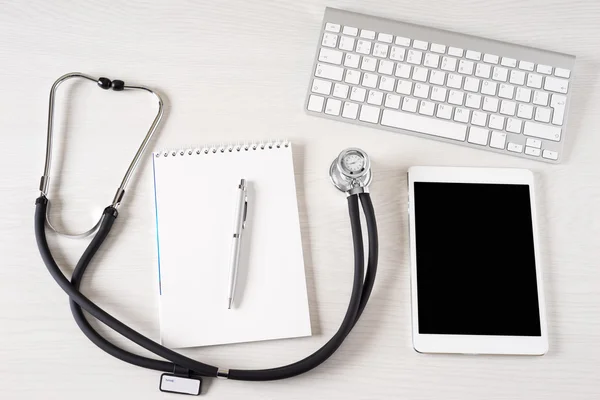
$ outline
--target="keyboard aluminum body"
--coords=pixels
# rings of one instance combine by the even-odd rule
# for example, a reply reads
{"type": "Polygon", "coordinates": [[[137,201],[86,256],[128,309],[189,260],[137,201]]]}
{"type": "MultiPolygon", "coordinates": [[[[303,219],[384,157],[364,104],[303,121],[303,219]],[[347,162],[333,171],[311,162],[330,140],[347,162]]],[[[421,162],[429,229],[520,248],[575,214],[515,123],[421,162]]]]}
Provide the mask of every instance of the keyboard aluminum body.
{"type": "Polygon", "coordinates": [[[548,51],[331,8],[326,8],[305,104],[307,113],[332,119],[471,147],[556,164],[562,160],[573,78],[574,56],[548,51]]]}

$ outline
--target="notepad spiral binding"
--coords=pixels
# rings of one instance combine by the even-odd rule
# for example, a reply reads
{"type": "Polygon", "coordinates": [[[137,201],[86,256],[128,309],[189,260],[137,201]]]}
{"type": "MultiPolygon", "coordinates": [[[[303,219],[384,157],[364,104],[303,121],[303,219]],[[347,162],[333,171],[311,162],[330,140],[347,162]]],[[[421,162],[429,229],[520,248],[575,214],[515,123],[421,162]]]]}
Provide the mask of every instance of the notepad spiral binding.
{"type": "Polygon", "coordinates": [[[172,157],[190,155],[194,155],[231,152],[236,151],[238,152],[243,151],[260,150],[278,148],[282,147],[286,148],[290,146],[290,142],[286,139],[281,141],[270,141],[235,143],[226,144],[208,145],[197,147],[193,147],[173,149],[158,151],[154,153],[154,157],[172,157]]]}

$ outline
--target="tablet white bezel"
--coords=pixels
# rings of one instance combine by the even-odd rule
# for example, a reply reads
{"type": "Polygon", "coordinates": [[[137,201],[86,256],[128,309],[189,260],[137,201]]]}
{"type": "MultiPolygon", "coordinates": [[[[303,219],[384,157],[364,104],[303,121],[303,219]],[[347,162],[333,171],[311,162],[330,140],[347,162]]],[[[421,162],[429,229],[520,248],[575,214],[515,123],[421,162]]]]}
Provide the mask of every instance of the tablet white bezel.
{"type": "Polygon", "coordinates": [[[413,346],[416,351],[424,353],[503,354],[530,355],[541,355],[547,353],[548,347],[547,326],[541,262],[539,254],[539,242],[537,228],[537,218],[533,175],[529,170],[519,169],[491,168],[437,167],[410,167],[408,173],[410,253],[411,263],[411,295],[413,346]],[[529,186],[530,194],[534,248],[540,317],[541,337],[504,336],[464,335],[419,334],[418,317],[415,224],[414,182],[488,183],[499,184],[525,184],[529,186]]]}

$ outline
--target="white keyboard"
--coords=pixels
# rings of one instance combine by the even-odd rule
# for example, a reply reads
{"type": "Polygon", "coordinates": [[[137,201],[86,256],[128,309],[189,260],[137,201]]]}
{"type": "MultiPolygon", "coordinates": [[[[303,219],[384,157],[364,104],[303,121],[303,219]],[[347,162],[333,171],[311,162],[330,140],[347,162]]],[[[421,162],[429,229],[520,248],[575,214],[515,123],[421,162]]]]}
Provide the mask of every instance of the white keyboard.
{"type": "Polygon", "coordinates": [[[305,106],[309,113],[329,118],[468,146],[543,161],[556,163],[561,161],[570,99],[572,70],[575,60],[574,56],[551,52],[334,9],[327,7],[305,106]]]}

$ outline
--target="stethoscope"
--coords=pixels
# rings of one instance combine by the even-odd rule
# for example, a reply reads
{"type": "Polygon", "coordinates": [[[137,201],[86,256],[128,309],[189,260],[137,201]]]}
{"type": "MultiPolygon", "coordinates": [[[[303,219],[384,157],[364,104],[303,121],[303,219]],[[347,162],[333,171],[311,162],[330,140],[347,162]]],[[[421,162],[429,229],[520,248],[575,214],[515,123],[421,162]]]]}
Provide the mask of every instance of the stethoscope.
{"type": "Polygon", "coordinates": [[[161,97],[151,89],[141,86],[129,86],[120,80],[98,79],[79,73],[69,73],[56,80],[50,92],[45,168],[40,184],[40,196],[36,199],[35,226],[36,241],[42,258],[51,275],[69,297],[72,314],[81,331],[97,346],[109,354],[125,362],[142,367],[165,372],[188,378],[213,377],[250,381],[264,381],[288,378],[307,372],[324,362],[337,350],[359,319],[370,297],[376,274],[378,258],[378,237],[374,211],[368,189],[371,178],[370,160],[365,152],[356,148],[345,149],[330,165],[330,177],[336,188],[345,193],[347,197],[354,249],[354,273],[352,293],[347,311],[339,329],[327,343],[308,357],[289,365],[274,368],[257,370],[225,369],[196,361],[161,345],[134,330],[109,314],[79,291],[83,276],[89,264],[109,233],[118,215],[117,209],[122,201],[127,185],[139,162],[163,115],[163,103],[161,97]],[[102,89],[123,90],[141,90],[149,93],[157,99],[159,106],[157,114],[126,172],[111,204],[105,208],[99,221],[94,227],[84,233],[70,236],[75,237],[94,236],[78,262],[69,281],[59,268],[48,246],[46,235],[46,224],[54,230],[47,219],[47,212],[49,204],[48,185],[50,174],[53,130],[54,100],[58,85],[71,78],[80,78],[97,83],[102,89]],[[134,354],[115,345],[100,335],[90,324],[84,315],[83,310],[87,311],[90,315],[133,342],[168,361],[158,360],[134,354]],[[365,254],[359,210],[359,200],[363,208],[368,234],[368,264],[365,272],[365,254]]]}

